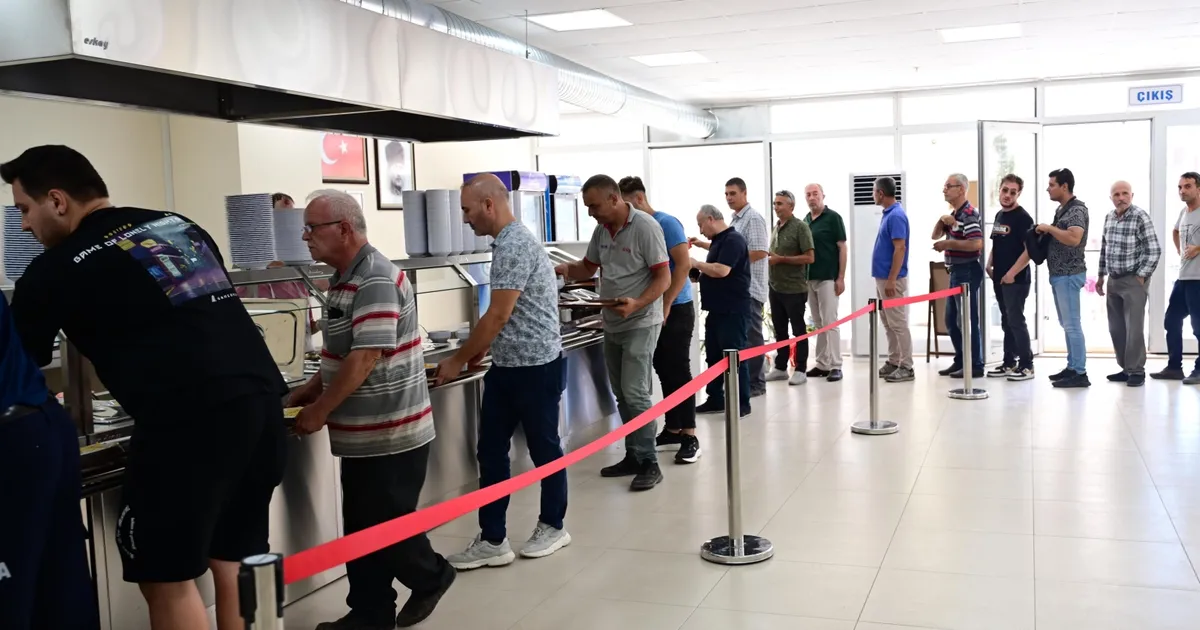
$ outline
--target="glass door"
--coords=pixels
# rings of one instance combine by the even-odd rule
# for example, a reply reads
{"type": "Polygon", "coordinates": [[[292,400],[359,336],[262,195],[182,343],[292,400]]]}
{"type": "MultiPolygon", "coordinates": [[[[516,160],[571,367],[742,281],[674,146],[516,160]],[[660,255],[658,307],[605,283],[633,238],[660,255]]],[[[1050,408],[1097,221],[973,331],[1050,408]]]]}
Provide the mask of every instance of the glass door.
{"type": "MultiPolygon", "coordinates": [[[[978,126],[978,172],[981,176],[972,195],[984,218],[984,261],[991,252],[990,236],[996,215],[1001,209],[998,198],[1001,179],[1010,174],[1017,174],[1025,183],[1019,202],[1035,220],[1039,222],[1040,176],[1040,136],[1042,129],[1041,124],[994,121],[979,121],[978,126]]],[[[981,313],[981,323],[987,362],[1000,361],[1003,354],[1003,333],[1001,327],[1000,313],[990,281],[985,280],[983,287],[983,309],[981,313]]],[[[1025,306],[1025,314],[1029,327],[1035,354],[1040,352],[1040,302],[1037,297],[1038,285],[1037,278],[1044,270],[1032,265],[1034,277],[1033,290],[1025,306]]]]}
{"type": "MultiPolygon", "coordinates": [[[[1163,255],[1157,271],[1151,281],[1149,307],[1149,351],[1153,353],[1167,353],[1163,317],[1173,286],[1178,277],[1181,259],[1173,241],[1173,230],[1183,205],[1178,195],[1178,184],[1182,173],[1200,171],[1200,112],[1187,112],[1178,114],[1160,115],[1155,119],[1154,154],[1154,188],[1162,193],[1150,210],[1163,250],[1163,255]]],[[[1190,320],[1185,320],[1183,327],[1184,353],[1197,353],[1197,342],[1191,334],[1190,320]]]]}

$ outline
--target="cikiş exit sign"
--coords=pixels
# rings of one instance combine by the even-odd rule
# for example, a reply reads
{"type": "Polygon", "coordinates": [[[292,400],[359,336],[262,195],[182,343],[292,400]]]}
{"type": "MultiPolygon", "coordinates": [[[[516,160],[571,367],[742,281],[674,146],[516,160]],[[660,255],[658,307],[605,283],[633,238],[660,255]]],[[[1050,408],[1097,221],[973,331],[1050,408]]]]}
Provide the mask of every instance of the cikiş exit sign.
{"type": "Polygon", "coordinates": [[[1183,85],[1163,85],[1161,86],[1137,86],[1129,89],[1129,106],[1137,106],[1171,104],[1178,104],[1183,102],[1183,85]]]}

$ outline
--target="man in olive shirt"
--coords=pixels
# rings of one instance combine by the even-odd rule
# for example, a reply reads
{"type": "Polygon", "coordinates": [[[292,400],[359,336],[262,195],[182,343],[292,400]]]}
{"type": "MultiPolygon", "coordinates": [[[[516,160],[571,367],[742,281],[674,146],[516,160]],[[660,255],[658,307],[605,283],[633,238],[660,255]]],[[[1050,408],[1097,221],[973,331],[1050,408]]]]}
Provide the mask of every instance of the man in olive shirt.
{"type": "MultiPolygon", "coordinates": [[[[845,290],[844,278],[847,265],[847,236],[844,221],[838,213],[826,207],[823,189],[819,184],[811,184],[805,187],[805,199],[810,212],[804,219],[811,231],[814,247],[815,260],[808,266],[809,306],[815,326],[818,330],[838,320],[839,299],[845,290]]],[[[831,382],[839,381],[843,378],[840,334],[839,329],[835,328],[817,336],[816,346],[815,367],[807,373],[807,377],[824,378],[831,382]]]]}
{"type": "MultiPolygon", "coordinates": [[[[772,232],[769,257],[769,303],[776,340],[781,341],[806,333],[806,326],[804,316],[808,290],[808,265],[814,261],[814,246],[811,230],[804,221],[794,216],[796,202],[793,192],[782,190],[776,193],[773,204],[778,220],[772,232]],[[790,321],[792,334],[787,333],[790,321]]],[[[796,344],[796,365],[794,373],[789,380],[788,373],[789,347],[780,348],[775,355],[775,367],[765,378],[769,381],[788,380],[790,385],[805,384],[809,342],[805,339],[796,344]]]]}

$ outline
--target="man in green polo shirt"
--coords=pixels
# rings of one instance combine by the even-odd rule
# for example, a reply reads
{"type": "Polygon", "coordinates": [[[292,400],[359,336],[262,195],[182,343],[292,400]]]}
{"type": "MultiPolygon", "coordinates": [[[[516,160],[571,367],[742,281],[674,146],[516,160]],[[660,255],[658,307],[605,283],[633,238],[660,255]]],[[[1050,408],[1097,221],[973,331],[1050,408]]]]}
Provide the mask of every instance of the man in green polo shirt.
{"type": "MultiPolygon", "coordinates": [[[[804,220],[811,230],[815,251],[815,261],[808,266],[809,306],[815,326],[818,330],[838,320],[839,300],[845,289],[845,273],[847,265],[847,236],[844,221],[838,213],[826,207],[823,189],[819,184],[811,184],[805,187],[805,200],[810,211],[804,220]]],[[[814,368],[808,372],[808,376],[834,382],[842,380],[842,363],[840,333],[836,328],[817,336],[814,368]]]]}
{"type": "MultiPolygon", "coordinates": [[[[812,234],[808,225],[794,214],[796,201],[794,194],[785,189],[776,193],[773,206],[778,220],[772,231],[769,258],[769,304],[776,340],[780,342],[806,333],[805,312],[808,290],[808,267],[814,260],[814,247],[812,234]],[[787,330],[791,323],[791,335],[787,330]]],[[[789,347],[780,348],[776,353],[774,369],[765,377],[769,381],[788,380],[790,385],[800,385],[807,381],[808,342],[806,338],[796,344],[795,372],[788,378],[789,347]]]]}

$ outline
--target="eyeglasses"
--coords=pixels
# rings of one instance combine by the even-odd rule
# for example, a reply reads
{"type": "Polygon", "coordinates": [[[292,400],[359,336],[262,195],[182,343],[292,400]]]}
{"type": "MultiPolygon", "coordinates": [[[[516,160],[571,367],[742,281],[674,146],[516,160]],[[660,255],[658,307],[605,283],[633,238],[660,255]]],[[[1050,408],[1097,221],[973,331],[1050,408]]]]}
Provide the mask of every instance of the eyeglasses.
{"type": "Polygon", "coordinates": [[[305,224],[302,229],[305,234],[310,234],[315,231],[315,229],[320,227],[339,224],[343,221],[337,220],[339,221],[333,221],[315,224],[305,224]]]}
{"type": "Polygon", "coordinates": [[[950,190],[950,189],[962,187],[962,184],[954,183],[956,184],[948,184],[944,185],[944,190],[950,190]]]}

